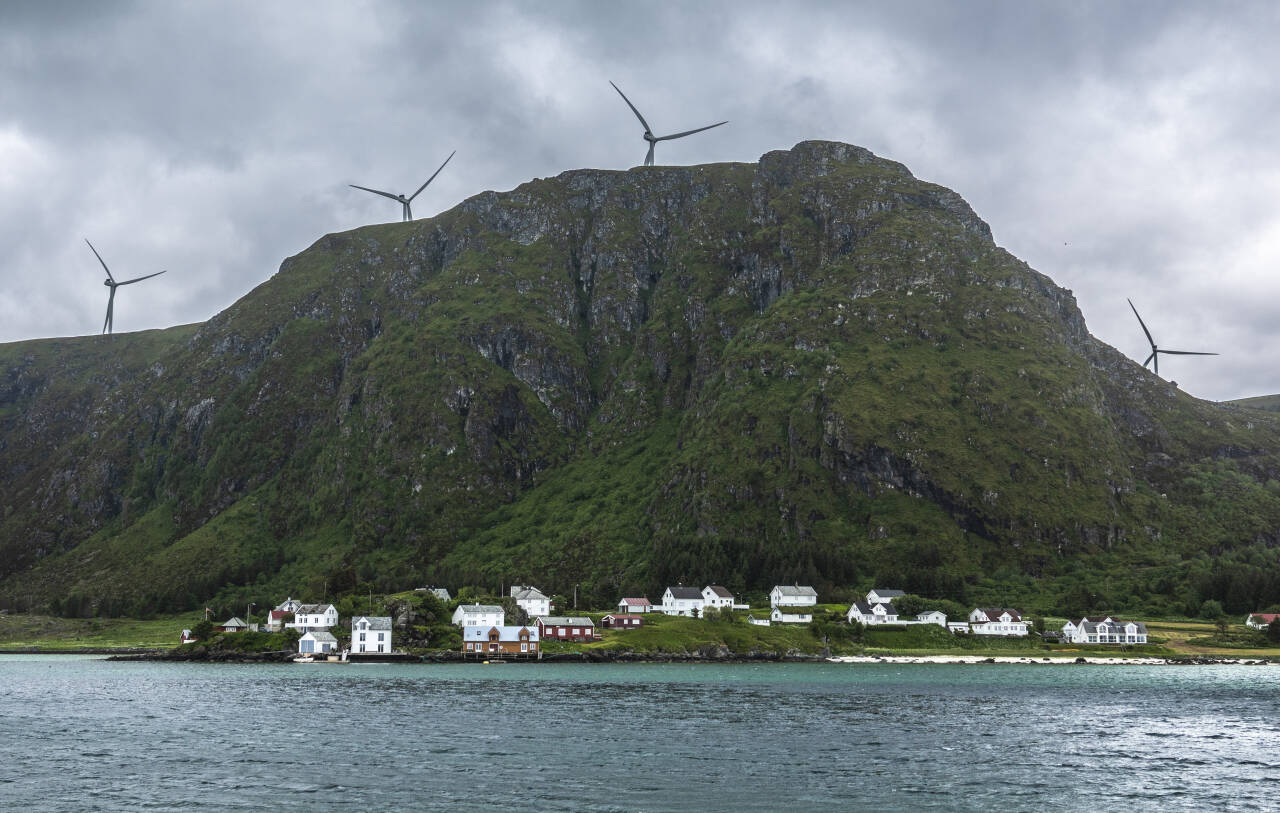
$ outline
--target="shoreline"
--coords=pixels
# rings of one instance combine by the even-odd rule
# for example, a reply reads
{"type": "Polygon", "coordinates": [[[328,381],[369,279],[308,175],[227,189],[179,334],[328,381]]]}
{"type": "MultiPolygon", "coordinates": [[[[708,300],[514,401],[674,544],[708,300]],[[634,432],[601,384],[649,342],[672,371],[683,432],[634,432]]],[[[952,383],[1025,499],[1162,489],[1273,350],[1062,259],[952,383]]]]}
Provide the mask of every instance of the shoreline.
{"type": "Polygon", "coordinates": [[[923,656],[901,655],[862,655],[858,656],[834,656],[824,659],[833,663],[860,664],[878,663],[887,664],[1003,664],[1030,665],[1173,665],[1177,666],[1196,665],[1237,665],[1258,666],[1275,665],[1274,661],[1263,658],[1247,658],[1204,656],[1188,656],[1183,658],[1157,657],[1123,657],[1092,655],[1072,657],[988,656],[974,655],[935,655],[923,656]]]}

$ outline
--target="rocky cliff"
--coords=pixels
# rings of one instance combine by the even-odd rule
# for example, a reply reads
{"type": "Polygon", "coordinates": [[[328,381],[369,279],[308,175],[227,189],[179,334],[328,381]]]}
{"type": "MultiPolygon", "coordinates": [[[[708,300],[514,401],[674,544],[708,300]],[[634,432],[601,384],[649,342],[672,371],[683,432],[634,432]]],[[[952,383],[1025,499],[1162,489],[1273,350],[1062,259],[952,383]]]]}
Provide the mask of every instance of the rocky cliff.
{"type": "Polygon", "coordinates": [[[958,196],[856,146],[810,141],[746,164],[571,171],[503,193],[486,192],[431,220],[373,226],[324,237],[232,307],[203,324],[138,334],[0,345],[0,605],[54,605],[66,612],[137,612],[199,605],[209,599],[435,583],[497,585],[517,580],[609,600],[620,590],[657,592],[663,583],[715,581],[746,591],[797,580],[837,593],[875,579],[934,595],[1062,608],[1190,608],[1208,597],[1246,609],[1280,601],[1276,548],[1280,540],[1280,415],[1195,400],[1091,337],[1070,293],[995,245],[990,230],[958,196]]]}

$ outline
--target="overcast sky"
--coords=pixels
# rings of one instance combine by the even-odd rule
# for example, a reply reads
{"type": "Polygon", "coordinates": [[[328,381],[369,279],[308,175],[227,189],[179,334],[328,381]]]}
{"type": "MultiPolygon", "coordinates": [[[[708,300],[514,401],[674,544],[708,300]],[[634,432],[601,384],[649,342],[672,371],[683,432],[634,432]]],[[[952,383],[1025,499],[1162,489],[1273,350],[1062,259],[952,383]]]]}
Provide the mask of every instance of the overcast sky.
{"type": "Polygon", "coordinates": [[[991,226],[998,243],[1075,293],[1092,333],[1141,363],[1150,350],[1124,299],[1131,297],[1162,347],[1222,352],[1220,358],[1165,357],[1161,371],[1194,395],[1214,400],[1280,392],[1280,280],[1275,271],[1280,260],[1280,3],[1125,2],[628,3],[216,2],[8,2],[0,4],[0,341],[100,332],[108,293],[87,236],[120,280],[168,269],[167,275],[120,290],[114,314],[117,332],[203,321],[238,299],[322,234],[400,218],[397,203],[348,188],[347,183],[412,193],[455,148],[458,155],[413,205],[416,217],[431,216],[474,194],[581,167],[626,168],[644,161],[640,127],[607,83],[617,82],[660,134],[730,119],[725,127],[657,147],[659,164],[747,161],[810,138],[857,143],[961,194],[991,226]]]}

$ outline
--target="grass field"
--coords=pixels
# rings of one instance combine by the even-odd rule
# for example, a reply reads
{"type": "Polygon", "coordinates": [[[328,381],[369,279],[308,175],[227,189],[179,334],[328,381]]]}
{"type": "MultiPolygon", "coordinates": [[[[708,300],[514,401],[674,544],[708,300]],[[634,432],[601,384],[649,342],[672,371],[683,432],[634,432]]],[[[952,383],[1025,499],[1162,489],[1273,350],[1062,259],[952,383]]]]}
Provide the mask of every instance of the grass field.
{"type": "Polygon", "coordinates": [[[73,651],[90,649],[135,648],[164,648],[176,646],[182,629],[192,627],[203,618],[203,613],[195,612],[147,620],[117,618],[97,619],[71,619],[49,616],[14,614],[0,615],[0,649],[16,649],[37,648],[48,651],[73,651]]]}

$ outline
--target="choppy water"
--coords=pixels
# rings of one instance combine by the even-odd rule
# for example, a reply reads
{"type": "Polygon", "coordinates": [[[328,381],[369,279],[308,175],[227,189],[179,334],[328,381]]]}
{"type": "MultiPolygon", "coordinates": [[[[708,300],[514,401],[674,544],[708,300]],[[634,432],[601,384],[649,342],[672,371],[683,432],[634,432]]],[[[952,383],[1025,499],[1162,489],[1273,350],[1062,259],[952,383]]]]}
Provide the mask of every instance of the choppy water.
{"type": "Polygon", "coordinates": [[[1148,667],[869,665],[320,665],[246,666],[128,663],[60,657],[0,656],[0,809],[35,811],[174,809],[269,810],[773,811],[844,810],[1273,810],[1280,806],[1280,667],[1148,667]]]}

